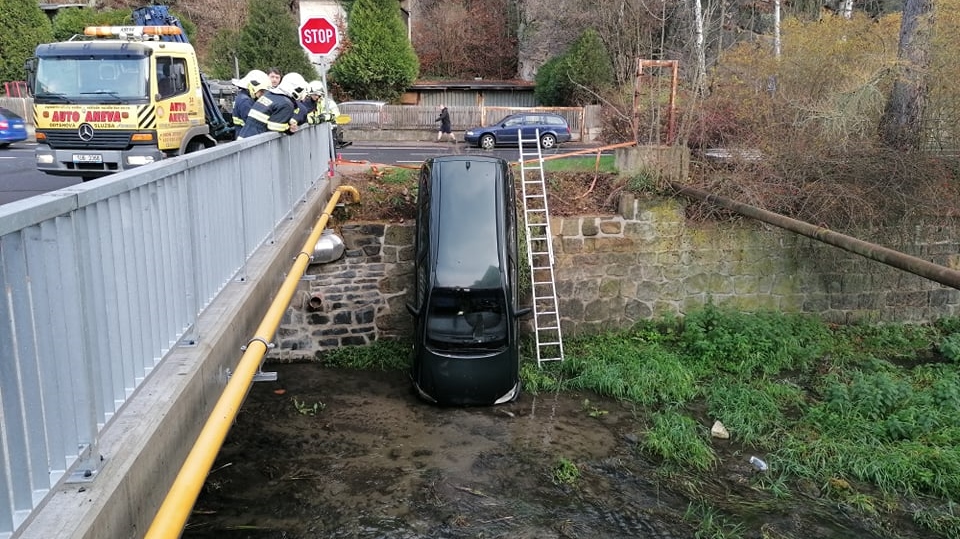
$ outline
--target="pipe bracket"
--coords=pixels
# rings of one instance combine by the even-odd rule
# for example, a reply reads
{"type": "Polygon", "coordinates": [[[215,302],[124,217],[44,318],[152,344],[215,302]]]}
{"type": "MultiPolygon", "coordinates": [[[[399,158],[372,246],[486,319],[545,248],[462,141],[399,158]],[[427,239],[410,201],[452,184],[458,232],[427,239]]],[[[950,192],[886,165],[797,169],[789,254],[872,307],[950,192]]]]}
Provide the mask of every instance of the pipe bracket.
{"type": "Polygon", "coordinates": [[[275,348],[275,343],[270,343],[265,339],[261,337],[255,337],[248,341],[246,345],[241,346],[241,351],[246,351],[251,343],[255,342],[259,342],[263,343],[266,349],[269,350],[275,348]]]}

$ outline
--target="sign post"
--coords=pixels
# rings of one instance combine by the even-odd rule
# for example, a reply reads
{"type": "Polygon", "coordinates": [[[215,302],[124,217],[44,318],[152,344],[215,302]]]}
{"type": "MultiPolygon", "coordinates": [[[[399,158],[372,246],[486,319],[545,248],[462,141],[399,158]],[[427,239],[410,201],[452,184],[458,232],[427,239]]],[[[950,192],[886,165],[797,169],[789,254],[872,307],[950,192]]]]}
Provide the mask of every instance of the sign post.
{"type": "Polygon", "coordinates": [[[338,44],[338,32],[336,26],[324,17],[315,17],[306,20],[300,27],[299,32],[301,46],[312,54],[323,55],[329,55],[338,44]]]}

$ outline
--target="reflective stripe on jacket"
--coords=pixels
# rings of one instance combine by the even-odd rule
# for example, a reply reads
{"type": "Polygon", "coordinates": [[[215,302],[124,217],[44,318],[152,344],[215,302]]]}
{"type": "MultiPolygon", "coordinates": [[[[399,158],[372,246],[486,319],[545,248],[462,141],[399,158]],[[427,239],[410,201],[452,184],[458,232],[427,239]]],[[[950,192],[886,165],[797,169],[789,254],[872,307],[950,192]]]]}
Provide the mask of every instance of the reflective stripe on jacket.
{"type": "Polygon", "coordinates": [[[269,131],[282,132],[289,132],[291,119],[293,119],[296,109],[294,100],[282,94],[267,92],[254,103],[247,116],[243,127],[238,135],[240,137],[249,137],[269,131]]]}
{"type": "Polygon", "coordinates": [[[245,89],[239,90],[235,99],[232,112],[233,122],[237,127],[242,127],[251,108],[254,103],[253,99],[245,89]]]}

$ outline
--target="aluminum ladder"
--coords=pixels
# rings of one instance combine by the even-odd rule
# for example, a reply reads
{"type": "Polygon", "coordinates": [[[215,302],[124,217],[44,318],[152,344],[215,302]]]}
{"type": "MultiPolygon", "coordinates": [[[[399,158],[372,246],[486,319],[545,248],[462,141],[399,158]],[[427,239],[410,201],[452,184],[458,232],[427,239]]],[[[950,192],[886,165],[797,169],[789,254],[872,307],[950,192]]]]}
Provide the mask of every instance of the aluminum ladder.
{"type": "Polygon", "coordinates": [[[540,141],[538,129],[532,139],[524,139],[522,129],[518,132],[519,160],[528,258],[531,274],[533,301],[533,316],[538,366],[549,361],[562,361],[564,356],[559,312],[554,273],[554,256],[540,141]]]}

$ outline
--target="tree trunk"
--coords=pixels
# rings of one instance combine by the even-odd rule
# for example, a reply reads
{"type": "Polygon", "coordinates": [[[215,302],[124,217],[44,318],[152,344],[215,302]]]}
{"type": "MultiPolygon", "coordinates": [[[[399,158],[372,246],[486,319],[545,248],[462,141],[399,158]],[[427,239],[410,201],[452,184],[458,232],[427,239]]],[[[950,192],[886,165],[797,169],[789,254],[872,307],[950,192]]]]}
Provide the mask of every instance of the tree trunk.
{"type": "Polygon", "coordinates": [[[696,60],[693,89],[697,96],[702,96],[705,92],[706,70],[706,61],[704,20],[703,9],[699,0],[692,0],[692,5],[694,13],[695,56],[696,60]]]}
{"type": "Polygon", "coordinates": [[[880,127],[883,142],[891,147],[904,150],[917,150],[921,148],[923,141],[924,110],[929,90],[926,80],[926,71],[929,66],[929,49],[934,16],[933,0],[906,0],[903,11],[898,51],[899,71],[883,116],[880,127]]]}

